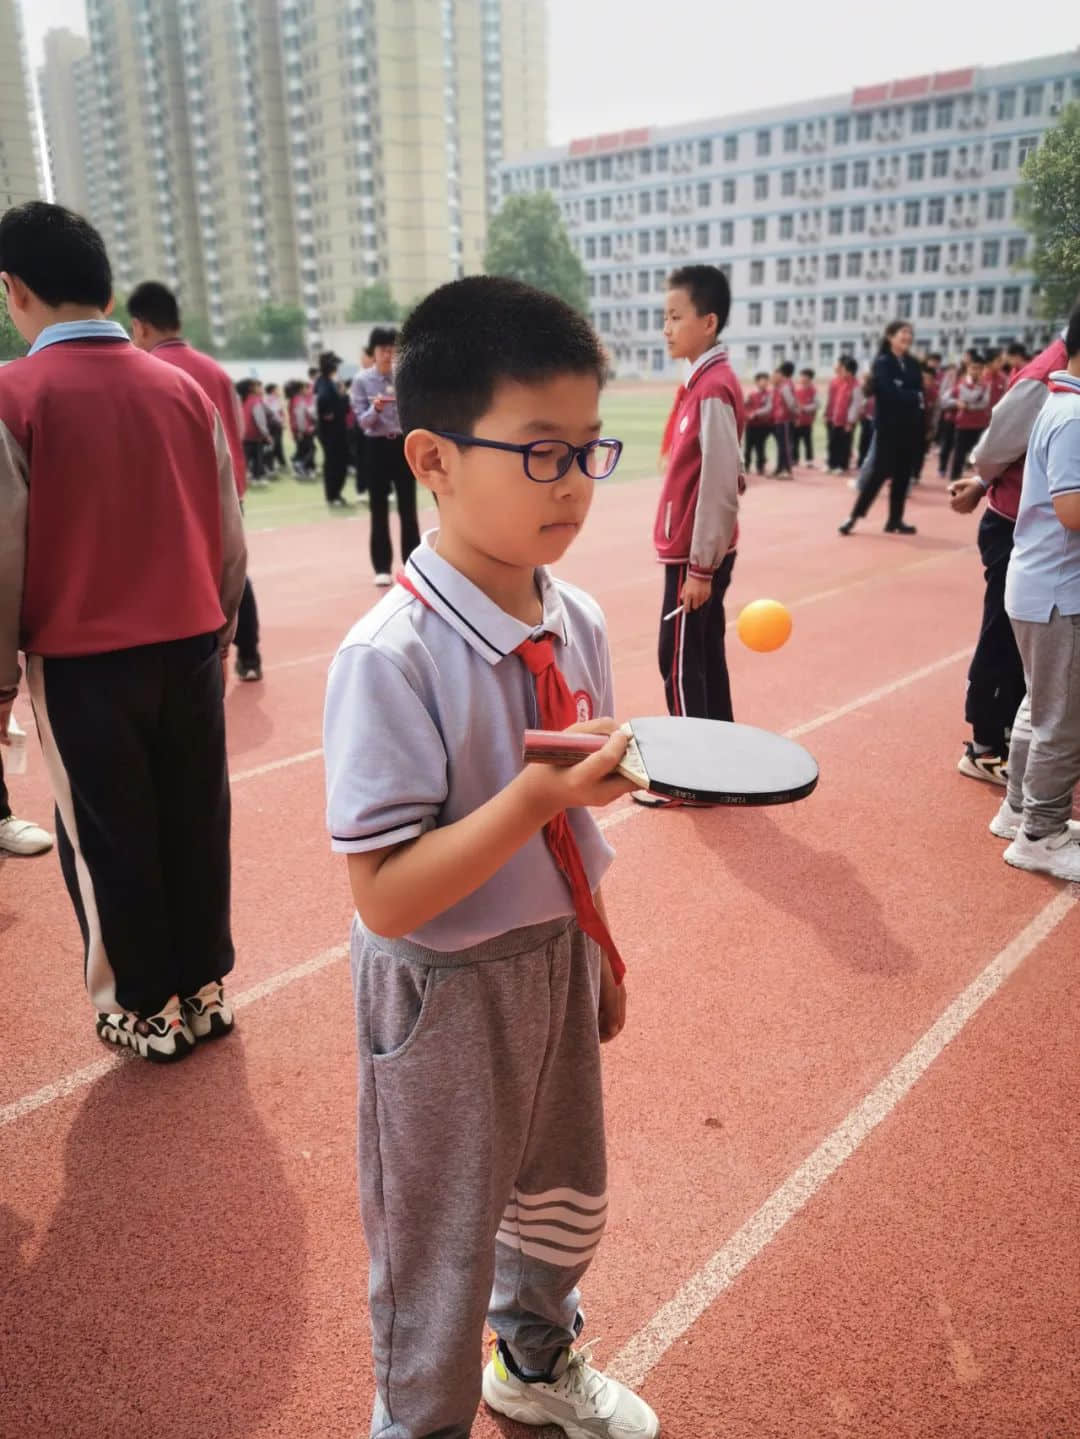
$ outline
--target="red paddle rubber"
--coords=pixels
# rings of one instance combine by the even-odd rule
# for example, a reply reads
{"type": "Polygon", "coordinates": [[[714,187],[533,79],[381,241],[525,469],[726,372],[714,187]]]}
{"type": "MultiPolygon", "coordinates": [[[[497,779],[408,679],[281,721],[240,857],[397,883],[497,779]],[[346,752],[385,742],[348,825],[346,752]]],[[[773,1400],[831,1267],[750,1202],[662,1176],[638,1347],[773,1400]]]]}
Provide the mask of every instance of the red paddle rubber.
{"type": "Polygon", "coordinates": [[[582,733],[571,734],[557,731],[527,730],[524,735],[523,748],[523,760],[527,763],[542,763],[560,766],[569,766],[577,763],[602,749],[610,737],[606,735],[582,733]]]}

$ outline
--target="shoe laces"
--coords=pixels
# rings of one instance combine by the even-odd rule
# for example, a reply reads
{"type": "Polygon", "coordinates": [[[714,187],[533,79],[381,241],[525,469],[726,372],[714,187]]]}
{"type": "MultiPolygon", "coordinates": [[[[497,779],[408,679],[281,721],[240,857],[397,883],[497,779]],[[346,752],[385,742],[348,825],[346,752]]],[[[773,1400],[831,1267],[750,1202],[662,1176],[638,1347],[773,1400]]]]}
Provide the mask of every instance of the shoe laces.
{"type": "Polygon", "coordinates": [[[584,1401],[596,1407],[603,1395],[608,1383],[605,1375],[591,1366],[592,1355],[599,1340],[593,1339],[577,1350],[571,1350],[567,1368],[554,1387],[561,1390],[568,1399],[584,1401]]]}

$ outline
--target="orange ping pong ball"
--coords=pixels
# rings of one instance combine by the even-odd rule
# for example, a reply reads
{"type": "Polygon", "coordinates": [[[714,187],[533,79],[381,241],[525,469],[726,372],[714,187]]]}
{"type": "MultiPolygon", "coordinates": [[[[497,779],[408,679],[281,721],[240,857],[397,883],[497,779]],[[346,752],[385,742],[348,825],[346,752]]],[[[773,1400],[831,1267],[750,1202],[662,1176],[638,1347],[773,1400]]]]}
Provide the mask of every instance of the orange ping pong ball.
{"type": "Polygon", "coordinates": [[[780,602],[770,599],[759,599],[746,605],[739,614],[737,620],[737,631],[742,642],[752,650],[765,653],[777,650],[787,642],[792,630],[792,620],[789,610],[780,602]]]}

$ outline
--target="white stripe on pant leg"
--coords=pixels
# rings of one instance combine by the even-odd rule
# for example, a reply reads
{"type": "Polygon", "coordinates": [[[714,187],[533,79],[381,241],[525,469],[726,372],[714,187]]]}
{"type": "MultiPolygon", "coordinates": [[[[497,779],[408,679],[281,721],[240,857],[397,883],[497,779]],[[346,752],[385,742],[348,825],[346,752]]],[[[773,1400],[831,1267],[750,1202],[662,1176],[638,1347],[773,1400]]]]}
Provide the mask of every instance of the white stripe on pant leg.
{"type": "MultiPolygon", "coordinates": [[[[675,680],[677,691],[679,708],[678,713],[684,717],[687,713],[684,685],[684,654],[686,625],[689,613],[684,607],[676,617],[675,654],[675,680]]],[[[682,594],[688,574],[688,567],[680,579],[678,599],[683,603],[682,594]]]]}
{"type": "Polygon", "coordinates": [[[86,967],[86,985],[92,1001],[99,1011],[117,1011],[120,1007],[116,999],[114,974],[105,949],[91,876],[80,848],[70,783],[52,731],[46,702],[42,658],[27,655],[27,678],[43,755],[64,829],[73,850],[77,882],[88,931],[86,967]]]}

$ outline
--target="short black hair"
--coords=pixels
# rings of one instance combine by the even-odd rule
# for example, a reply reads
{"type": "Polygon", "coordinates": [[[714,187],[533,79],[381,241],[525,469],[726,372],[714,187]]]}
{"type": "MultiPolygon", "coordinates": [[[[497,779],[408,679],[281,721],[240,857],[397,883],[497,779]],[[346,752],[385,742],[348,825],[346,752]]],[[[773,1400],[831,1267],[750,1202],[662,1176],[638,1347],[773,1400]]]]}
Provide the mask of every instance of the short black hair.
{"type": "Polygon", "coordinates": [[[254,378],[246,377],[239,380],[235,383],[236,390],[242,401],[245,400],[252,391],[255,383],[254,378]]]}
{"type": "Polygon", "coordinates": [[[1010,356],[1017,356],[1027,359],[1027,349],[1024,343],[1017,340],[1013,340],[1006,346],[1006,354],[1010,356]]]}
{"type": "Polygon", "coordinates": [[[510,278],[477,274],[438,287],[415,307],[401,329],[394,386],[403,429],[425,428],[471,434],[478,419],[490,409],[500,382],[537,383],[565,374],[592,376],[602,385],[607,374],[603,348],[584,316],[557,297],[510,278]]]}
{"type": "Polygon", "coordinates": [[[668,275],[667,285],[669,289],[682,289],[687,292],[697,314],[703,317],[714,313],[717,318],[717,337],[723,331],[729,319],[731,304],[731,291],[727,276],[716,266],[701,264],[679,267],[668,275]]]}
{"type": "Polygon", "coordinates": [[[367,351],[373,354],[375,348],[382,346],[395,346],[398,339],[398,330],[393,327],[374,327],[370,333],[367,345],[367,351]]]}
{"type": "Polygon", "coordinates": [[[854,357],[849,355],[845,355],[840,357],[840,362],[850,375],[856,376],[858,371],[858,364],[854,357]]]}
{"type": "Polygon", "coordinates": [[[1068,356],[1071,360],[1080,350],[1080,298],[1078,298],[1070,314],[1065,334],[1065,345],[1068,356]]]}
{"type": "Polygon", "coordinates": [[[786,378],[791,378],[795,372],[795,366],[793,362],[789,361],[784,361],[777,368],[779,373],[786,378]]]}
{"type": "Polygon", "coordinates": [[[811,380],[813,380],[815,376],[815,371],[811,368],[805,368],[800,371],[800,375],[806,377],[811,380]]]}
{"type": "Polygon", "coordinates": [[[0,220],[0,269],[18,277],[40,301],[53,309],[68,304],[106,309],[113,294],[111,267],[102,237],[87,220],[62,206],[40,201],[32,201],[7,210],[0,220]]]}
{"type": "Polygon", "coordinates": [[[128,297],[127,306],[129,315],[161,332],[175,332],[181,329],[181,311],[174,292],[161,282],[145,281],[137,286],[128,297]]]}
{"type": "Polygon", "coordinates": [[[759,371],[754,375],[755,382],[762,379],[768,380],[770,377],[767,371],[759,371]]]}

